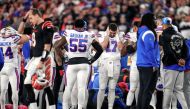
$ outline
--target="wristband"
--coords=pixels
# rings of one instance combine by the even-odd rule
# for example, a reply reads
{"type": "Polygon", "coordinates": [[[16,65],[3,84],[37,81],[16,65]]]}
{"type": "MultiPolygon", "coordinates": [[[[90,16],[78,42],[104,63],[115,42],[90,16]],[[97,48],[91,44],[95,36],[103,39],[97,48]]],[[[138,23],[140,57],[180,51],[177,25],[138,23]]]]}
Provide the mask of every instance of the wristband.
{"type": "Polygon", "coordinates": [[[24,18],[21,20],[25,23],[27,20],[28,19],[24,18]]]}
{"type": "Polygon", "coordinates": [[[49,52],[50,51],[45,50],[42,52],[42,56],[41,61],[43,62],[48,58],[49,52]]]}

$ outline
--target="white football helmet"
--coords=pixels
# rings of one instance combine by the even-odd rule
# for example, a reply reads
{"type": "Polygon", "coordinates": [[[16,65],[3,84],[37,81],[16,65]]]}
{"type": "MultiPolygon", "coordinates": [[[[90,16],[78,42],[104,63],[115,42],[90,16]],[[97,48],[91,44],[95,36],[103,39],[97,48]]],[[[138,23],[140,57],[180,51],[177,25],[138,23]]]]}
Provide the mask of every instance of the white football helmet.
{"type": "Polygon", "coordinates": [[[17,35],[18,33],[15,29],[9,26],[9,27],[2,28],[0,32],[0,36],[3,37],[9,37],[13,35],[17,35]]]}
{"type": "Polygon", "coordinates": [[[1,37],[5,36],[6,28],[2,28],[0,31],[0,35],[1,37]]]}
{"type": "Polygon", "coordinates": [[[9,26],[10,27],[6,27],[5,32],[5,36],[7,37],[18,34],[18,32],[13,28],[9,26]]]}

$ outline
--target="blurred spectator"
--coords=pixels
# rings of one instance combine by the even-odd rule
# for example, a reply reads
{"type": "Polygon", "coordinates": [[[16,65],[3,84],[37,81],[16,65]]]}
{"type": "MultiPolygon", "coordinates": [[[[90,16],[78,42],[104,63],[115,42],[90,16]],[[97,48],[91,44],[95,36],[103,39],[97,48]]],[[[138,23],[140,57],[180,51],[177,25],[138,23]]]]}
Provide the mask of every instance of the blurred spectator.
{"type": "Polygon", "coordinates": [[[121,32],[126,32],[128,28],[129,23],[128,25],[125,15],[126,14],[121,14],[119,18],[119,26],[118,27],[121,32]]]}
{"type": "Polygon", "coordinates": [[[183,36],[184,37],[188,39],[190,39],[190,18],[186,13],[182,13],[181,17],[182,19],[182,20],[179,24],[179,28],[181,32],[181,33],[183,36]]]}
{"type": "Polygon", "coordinates": [[[109,22],[108,19],[108,17],[106,16],[102,16],[100,19],[100,23],[98,25],[98,30],[101,31],[105,31],[109,22]]]}
{"type": "MultiPolygon", "coordinates": [[[[51,17],[54,23],[54,25],[59,26],[60,30],[68,28],[68,29],[72,28],[73,20],[80,18],[84,18],[89,24],[89,29],[94,31],[99,30],[104,30],[108,23],[113,22],[118,24],[121,31],[128,32],[134,18],[142,15],[148,12],[152,12],[155,14],[163,14],[167,16],[172,18],[174,24],[183,29],[179,30],[184,30],[185,25],[188,21],[189,11],[190,9],[188,0],[0,0],[0,29],[8,25],[13,25],[14,28],[17,28],[23,16],[30,8],[39,8],[43,14],[43,18],[51,17]],[[183,17],[185,13],[187,17],[183,17]]],[[[186,32],[183,34],[187,34],[186,32]]]]}

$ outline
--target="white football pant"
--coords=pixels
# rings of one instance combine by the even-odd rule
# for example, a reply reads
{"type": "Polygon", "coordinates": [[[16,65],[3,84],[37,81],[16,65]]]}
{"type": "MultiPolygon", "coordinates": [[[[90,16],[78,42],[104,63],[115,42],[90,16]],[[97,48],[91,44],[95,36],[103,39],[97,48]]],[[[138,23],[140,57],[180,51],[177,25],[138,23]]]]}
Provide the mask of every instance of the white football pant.
{"type": "Polygon", "coordinates": [[[78,109],[82,109],[84,107],[85,103],[87,88],[89,78],[90,74],[90,69],[91,69],[89,64],[76,64],[72,65],[68,65],[67,68],[65,75],[66,73],[66,85],[65,90],[63,96],[63,109],[69,109],[69,105],[70,103],[69,104],[71,97],[71,93],[75,83],[77,80],[78,96],[78,109]]]}
{"type": "Polygon", "coordinates": [[[101,109],[104,98],[105,90],[108,84],[109,91],[108,94],[108,105],[109,109],[113,109],[113,106],[115,98],[115,89],[120,73],[121,66],[120,61],[120,60],[111,61],[107,59],[105,60],[101,60],[99,70],[100,74],[99,72],[99,90],[97,100],[97,109],[101,109]]]}
{"type": "Polygon", "coordinates": [[[14,67],[16,66],[12,63],[5,63],[3,68],[2,69],[0,73],[1,77],[1,109],[5,109],[6,93],[8,89],[8,85],[10,81],[12,92],[12,97],[13,105],[13,109],[18,109],[18,94],[19,88],[20,76],[20,72],[18,72],[18,67],[14,67]]]}

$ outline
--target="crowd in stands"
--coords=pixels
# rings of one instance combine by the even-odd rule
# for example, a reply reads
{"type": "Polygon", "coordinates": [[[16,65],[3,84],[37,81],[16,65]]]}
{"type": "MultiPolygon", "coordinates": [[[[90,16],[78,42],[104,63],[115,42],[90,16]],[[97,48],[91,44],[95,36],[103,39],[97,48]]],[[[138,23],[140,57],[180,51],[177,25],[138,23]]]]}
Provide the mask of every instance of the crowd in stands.
{"type": "Polygon", "coordinates": [[[94,31],[98,31],[105,30],[109,22],[113,22],[118,24],[120,31],[126,32],[130,30],[132,22],[139,19],[144,13],[148,12],[152,12],[156,15],[166,15],[173,19],[173,23],[177,26],[184,36],[188,35],[190,28],[190,1],[188,0],[0,0],[0,29],[7,25],[11,25],[16,28],[18,28],[18,26],[22,20],[22,18],[25,14],[30,8],[36,8],[40,9],[43,15],[43,18],[49,18],[49,17],[53,19],[54,25],[58,26],[60,30],[63,30],[71,28],[75,19],[82,18],[86,20],[88,24],[88,29],[94,31]]]}

